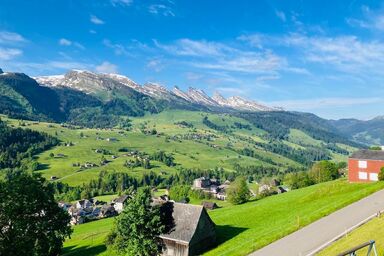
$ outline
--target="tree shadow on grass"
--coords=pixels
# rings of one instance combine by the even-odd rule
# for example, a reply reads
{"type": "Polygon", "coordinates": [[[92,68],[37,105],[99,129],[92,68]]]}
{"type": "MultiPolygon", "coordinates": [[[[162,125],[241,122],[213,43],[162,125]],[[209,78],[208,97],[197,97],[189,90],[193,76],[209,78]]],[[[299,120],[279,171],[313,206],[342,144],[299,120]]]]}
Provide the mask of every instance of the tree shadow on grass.
{"type": "Polygon", "coordinates": [[[50,165],[45,163],[39,163],[39,165],[37,171],[40,171],[49,169],[50,165]]]}
{"type": "Polygon", "coordinates": [[[62,251],[62,252],[61,256],[76,256],[93,255],[97,255],[101,253],[106,251],[106,249],[107,249],[105,245],[99,245],[95,246],[84,246],[80,247],[72,246],[65,247],[62,251]]]}
{"type": "Polygon", "coordinates": [[[216,225],[217,244],[218,245],[219,245],[235,237],[243,232],[247,230],[247,228],[230,226],[231,225],[216,225]]]}

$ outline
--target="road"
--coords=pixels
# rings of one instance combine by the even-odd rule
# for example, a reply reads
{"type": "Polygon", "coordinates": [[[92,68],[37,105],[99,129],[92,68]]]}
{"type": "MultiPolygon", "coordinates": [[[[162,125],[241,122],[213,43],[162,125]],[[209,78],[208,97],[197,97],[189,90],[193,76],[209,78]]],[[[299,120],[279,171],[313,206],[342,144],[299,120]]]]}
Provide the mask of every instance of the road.
{"type": "Polygon", "coordinates": [[[257,251],[253,252],[250,256],[301,256],[314,255],[319,249],[347,231],[361,224],[371,217],[384,209],[384,189],[371,195],[333,213],[277,241],[257,251]]]}

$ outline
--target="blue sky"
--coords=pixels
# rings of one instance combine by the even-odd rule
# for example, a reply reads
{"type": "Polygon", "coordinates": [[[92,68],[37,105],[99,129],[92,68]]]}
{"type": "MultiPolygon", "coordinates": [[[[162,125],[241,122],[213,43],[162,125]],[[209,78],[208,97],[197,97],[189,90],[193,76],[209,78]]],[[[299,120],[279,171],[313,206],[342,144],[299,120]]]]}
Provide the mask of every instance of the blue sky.
{"type": "Polygon", "coordinates": [[[39,0],[1,0],[0,15],[0,66],[3,70],[24,72],[31,76],[60,74],[72,69],[85,69],[98,72],[119,73],[127,76],[139,83],[158,82],[170,88],[176,85],[185,90],[190,86],[204,89],[209,95],[217,90],[225,96],[238,95],[275,106],[281,106],[289,110],[312,112],[326,118],[354,118],[367,119],[383,114],[384,89],[384,3],[377,1],[323,1],[291,1],[243,0],[229,1],[197,0],[190,1],[164,0],[39,0]]]}

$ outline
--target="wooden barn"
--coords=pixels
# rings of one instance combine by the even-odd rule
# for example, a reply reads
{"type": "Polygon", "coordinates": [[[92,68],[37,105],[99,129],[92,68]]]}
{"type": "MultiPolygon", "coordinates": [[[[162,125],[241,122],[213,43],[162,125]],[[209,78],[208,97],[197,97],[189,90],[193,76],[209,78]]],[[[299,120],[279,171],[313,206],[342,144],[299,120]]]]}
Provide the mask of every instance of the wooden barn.
{"type": "Polygon", "coordinates": [[[378,181],[378,174],[384,165],[384,150],[361,150],[352,154],[348,161],[348,174],[350,182],[367,182],[378,181]]]}
{"type": "Polygon", "coordinates": [[[216,240],[215,225],[207,213],[204,207],[200,206],[185,204],[168,202],[168,209],[172,215],[171,222],[173,223],[168,232],[160,236],[162,238],[165,247],[163,253],[164,256],[182,256],[199,255],[216,244],[216,240]]]}

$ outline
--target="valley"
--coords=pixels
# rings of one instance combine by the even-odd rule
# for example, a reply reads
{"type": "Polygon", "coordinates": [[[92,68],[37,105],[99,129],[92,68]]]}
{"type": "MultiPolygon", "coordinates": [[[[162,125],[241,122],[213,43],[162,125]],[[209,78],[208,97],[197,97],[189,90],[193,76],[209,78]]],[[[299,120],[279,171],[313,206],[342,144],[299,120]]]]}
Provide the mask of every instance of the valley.
{"type": "MultiPolygon", "coordinates": [[[[54,187],[56,200],[74,203],[81,199],[93,198],[107,202],[132,189],[148,186],[153,187],[155,197],[167,193],[166,189],[181,186],[189,186],[200,176],[231,182],[237,177],[244,177],[252,195],[248,203],[238,205],[204,196],[199,198],[190,193],[190,204],[200,205],[203,201],[214,202],[220,207],[208,213],[216,225],[217,247],[207,251],[205,255],[245,255],[270,243],[382,188],[382,183],[368,184],[350,184],[346,181],[343,166],[352,152],[367,146],[368,140],[362,141],[341,127],[341,121],[336,123],[309,113],[291,112],[265,106],[236,97],[226,99],[217,93],[211,98],[201,90],[190,88],[187,93],[177,89],[170,91],[157,84],[139,85],[126,77],[114,74],[97,74],[85,71],[72,71],[65,75],[33,78],[17,73],[3,73],[0,77],[0,96],[2,97],[1,120],[6,126],[45,134],[54,141],[46,148],[30,156],[21,166],[41,175],[54,187]],[[340,167],[336,180],[318,184],[308,174],[313,164],[322,160],[340,167]],[[275,181],[282,183],[284,192],[295,182],[293,190],[279,195],[269,186],[275,181]],[[267,186],[267,192],[263,192],[263,187],[267,186]]],[[[64,255],[104,255],[109,254],[104,241],[114,222],[114,218],[105,218],[76,226],[73,236],[64,243],[64,255]]]]}
{"type": "MultiPolygon", "coordinates": [[[[267,132],[254,126],[245,120],[228,114],[212,114],[201,112],[173,110],[132,119],[131,125],[128,130],[116,128],[110,129],[96,129],[73,127],[58,124],[32,121],[20,121],[3,117],[7,123],[16,127],[25,127],[38,131],[44,132],[56,137],[61,141],[61,145],[38,155],[37,160],[43,169],[39,171],[46,179],[54,178],[70,185],[80,185],[98,177],[100,171],[107,171],[124,172],[135,177],[141,177],[143,173],[153,172],[165,176],[176,174],[179,169],[220,169],[230,172],[236,171],[236,166],[249,167],[262,166],[267,169],[275,170],[272,175],[279,175],[291,170],[305,169],[306,165],[294,159],[298,156],[289,154],[285,155],[279,154],[278,148],[271,148],[265,149],[261,143],[268,143],[267,132]],[[129,168],[124,166],[125,162],[134,158],[126,155],[124,148],[129,152],[136,151],[151,154],[162,151],[174,157],[175,167],[170,167],[158,161],[151,161],[153,167],[146,169],[142,167],[129,168]],[[204,124],[203,120],[205,116],[213,123],[220,127],[227,126],[230,131],[224,132],[213,129],[204,124]],[[88,162],[93,163],[97,166],[81,170],[76,164],[84,164],[88,162]],[[103,155],[108,162],[100,167],[100,162],[103,155]],[[239,128],[234,124],[241,124],[247,128],[239,128]],[[155,130],[155,134],[145,132],[155,130]],[[251,149],[254,155],[248,154],[251,149]],[[183,122],[188,123],[188,128],[183,122]],[[250,150],[244,152],[245,148],[250,150]]],[[[346,152],[341,154],[326,148],[324,142],[317,140],[298,130],[292,129],[288,138],[279,142],[288,147],[305,153],[307,148],[311,150],[316,149],[321,152],[325,151],[330,158],[339,161],[345,161],[347,157],[346,152]]],[[[341,149],[352,152],[355,148],[344,144],[338,144],[341,149]]],[[[308,157],[314,157],[311,153],[308,157]]]]}

